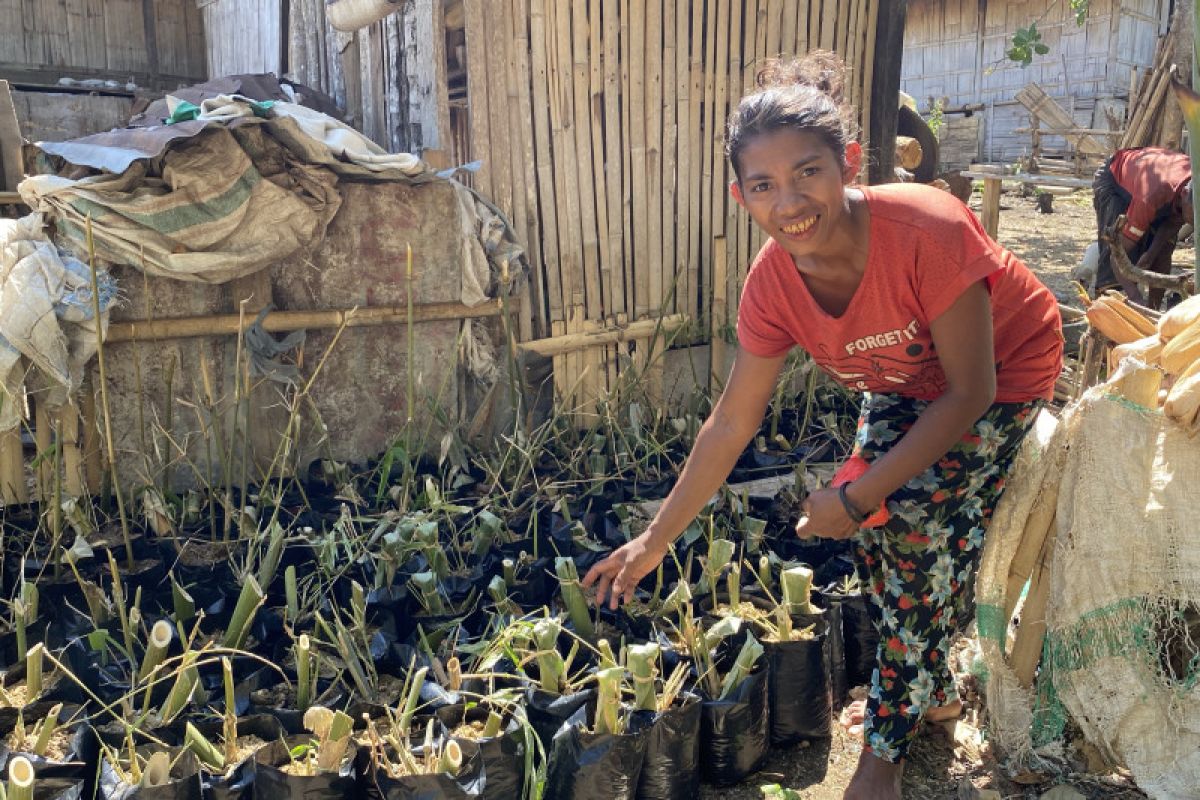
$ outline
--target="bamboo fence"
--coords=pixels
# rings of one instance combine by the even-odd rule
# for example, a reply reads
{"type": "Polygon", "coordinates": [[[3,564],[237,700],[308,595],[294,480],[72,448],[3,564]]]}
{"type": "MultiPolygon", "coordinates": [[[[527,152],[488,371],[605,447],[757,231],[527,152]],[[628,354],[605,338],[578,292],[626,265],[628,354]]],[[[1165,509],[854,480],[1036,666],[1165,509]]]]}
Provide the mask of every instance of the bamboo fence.
{"type": "MultiPolygon", "coordinates": [[[[592,335],[638,321],[677,314],[691,320],[695,339],[729,336],[745,271],[764,240],[726,190],[732,174],[723,155],[724,123],[741,96],[753,88],[755,72],[766,57],[825,49],[836,51],[849,65],[847,100],[863,110],[860,125],[866,131],[880,0],[578,0],[462,0],[465,35],[465,95],[451,86],[449,157],[452,163],[483,162],[470,180],[505,213],[528,248],[532,273],[522,337],[565,337],[580,348],[555,354],[556,388],[563,399],[583,410],[617,384],[629,340],[615,345],[592,335]]],[[[661,363],[643,335],[633,346],[632,360],[660,376],[661,363]]]]}

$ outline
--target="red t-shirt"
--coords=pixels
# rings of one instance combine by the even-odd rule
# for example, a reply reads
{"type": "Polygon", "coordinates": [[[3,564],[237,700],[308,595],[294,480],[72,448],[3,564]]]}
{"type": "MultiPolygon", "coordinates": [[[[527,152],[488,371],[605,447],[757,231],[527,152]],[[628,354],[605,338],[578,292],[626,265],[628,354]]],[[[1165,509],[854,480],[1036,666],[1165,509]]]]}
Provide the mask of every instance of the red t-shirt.
{"type": "Polygon", "coordinates": [[[932,343],[930,322],[943,314],[968,287],[984,279],[991,295],[998,402],[1022,402],[1051,396],[1062,365],[1061,321],[1055,297],[1018,259],[990,239],[970,210],[949,193],[916,183],[862,187],[870,214],[869,250],[864,276],[846,311],[839,317],[830,316],[814,301],[790,256],[772,239],[758,255],[745,281],[738,316],[739,345],[756,356],[776,357],[798,344],[840,382],[854,389],[933,400],[946,390],[946,379],[932,343]]]}
{"type": "Polygon", "coordinates": [[[1163,208],[1174,203],[1182,186],[1191,176],[1190,158],[1186,154],[1161,148],[1148,147],[1120,150],[1115,153],[1108,166],[1117,183],[1132,196],[1126,213],[1126,224],[1122,232],[1130,241],[1140,241],[1163,208]]]}

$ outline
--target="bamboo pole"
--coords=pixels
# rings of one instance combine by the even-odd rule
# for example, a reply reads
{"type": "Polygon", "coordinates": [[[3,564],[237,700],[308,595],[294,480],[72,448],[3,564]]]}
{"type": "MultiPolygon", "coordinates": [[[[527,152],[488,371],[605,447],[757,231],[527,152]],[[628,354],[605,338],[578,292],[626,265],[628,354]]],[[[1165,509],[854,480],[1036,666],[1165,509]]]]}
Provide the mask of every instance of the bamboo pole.
{"type": "Polygon", "coordinates": [[[691,32],[688,43],[689,57],[689,82],[688,123],[686,129],[687,172],[684,192],[688,205],[688,220],[686,228],[687,250],[687,302],[684,308],[695,313],[698,318],[704,318],[704,301],[700,292],[702,236],[701,208],[703,156],[701,146],[702,105],[704,97],[704,37],[702,31],[705,4],[695,2],[691,4],[691,32]]]}
{"type": "Polygon", "coordinates": [[[647,225],[649,221],[648,198],[648,167],[646,149],[647,132],[646,115],[646,13],[646,0],[631,0],[630,7],[631,21],[629,59],[630,91],[630,154],[632,174],[634,269],[634,318],[641,319],[649,313],[649,296],[650,286],[648,266],[650,245],[647,225]]]}
{"type": "Polygon", "coordinates": [[[787,55],[793,55],[797,53],[797,28],[799,0],[784,0],[780,25],[780,54],[787,55]]]}
{"type": "Polygon", "coordinates": [[[527,249],[531,274],[528,285],[531,303],[521,303],[522,340],[547,335],[545,264],[543,258],[542,224],[538,212],[538,190],[534,138],[528,128],[534,118],[531,88],[529,25],[530,21],[529,0],[512,0],[513,46],[517,80],[518,110],[516,117],[516,128],[510,133],[515,146],[520,148],[519,156],[514,150],[514,169],[519,176],[522,190],[516,190],[516,202],[525,204],[526,226],[523,240],[527,249]],[[528,335],[524,329],[527,324],[533,329],[528,335]]]}
{"type": "MultiPolygon", "coordinates": [[[[871,115],[870,100],[872,92],[876,37],[881,0],[867,0],[869,6],[866,25],[864,50],[866,57],[863,69],[863,87],[860,96],[860,106],[862,110],[862,144],[865,152],[870,152],[870,135],[871,115]]],[[[864,158],[863,175],[867,174],[868,166],[864,158]]]]}
{"type": "Polygon", "coordinates": [[[646,262],[638,269],[646,271],[647,301],[648,312],[653,315],[660,315],[663,298],[663,221],[662,217],[663,187],[662,165],[663,135],[663,21],[662,0],[646,0],[646,30],[645,53],[646,84],[645,88],[646,148],[646,262]]]}
{"type": "MultiPolygon", "coordinates": [[[[730,112],[737,106],[743,94],[743,89],[751,77],[747,74],[755,57],[755,50],[758,39],[759,6],[767,0],[742,0],[731,4],[728,103],[730,112]]],[[[722,198],[725,203],[726,275],[727,283],[731,273],[736,276],[736,267],[731,270],[729,262],[735,263],[741,260],[742,254],[750,250],[750,232],[747,228],[741,206],[728,197],[728,180],[723,180],[722,198]]],[[[721,163],[726,169],[725,174],[731,174],[722,147],[720,157],[721,163]]]]}
{"type": "Polygon", "coordinates": [[[725,25],[728,20],[718,17],[718,0],[710,0],[702,5],[706,11],[702,38],[704,42],[704,68],[702,114],[701,124],[697,127],[703,132],[698,142],[702,159],[701,178],[698,189],[701,200],[698,234],[700,241],[700,262],[702,266],[700,294],[700,313],[702,317],[710,312],[709,306],[712,292],[713,254],[713,222],[715,218],[712,187],[714,171],[712,139],[715,121],[720,118],[714,109],[716,77],[716,31],[719,25],[725,25]]]}
{"type": "Polygon", "coordinates": [[[50,499],[53,492],[55,460],[51,453],[53,443],[51,418],[45,403],[44,394],[34,398],[35,423],[34,430],[34,438],[38,463],[35,473],[35,490],[38,501],[45,505],[50,499]]]}
{"type": "Polygon", "coordinates": [[[621,123],[620,106],[621,83],[619,57],[620,35],[619,0],[603,0],[602,11],[603,24],[602,41],[603,54],[604,176],[607,205],[606,218],[608,229],[607,261],[605,265],[608,283],[605,287],[606,312],[610,317],[626,311],[625,270],[624,254],[625,248],[623,200],[623,152],[620,136],[621,123]]]}
{"type": "Polygon", "coordinates": [[[74,497],[80,497],[86,494],[86,487],[83,463],[83,455],[80,445],[80,415],[78,406],[69,403],[61,409],[60,432],[63,439],[60,443],[64,472],[64,486],[68,495],[74,497]]]}
{"type": "MultiPolygon", "coordinates": [[[[82,451],[86,490],[90,493],[100,492],[104,478],[104,462],[99,433],[94,390],[90,379],[85,379],[81,393],[80,414],[83,439],[82,451]]],[[[173,402],[173,398],[167,398],[168,402],[173,402]]]]}
{"type": "MultiPolygon", "coordinates": [[[[235,335],[255,322],[253,317],[234,314],[215,315],[116,322],[110,323],[105,340],[108,344],[137,341],[150,341],[211,336],[235,335]]],[[[382,306],[350,309],[272,311],[263,319],[263,329],[269,332],[285,332],[306,329],[321,329],[345,327],[366,327],[404,323],[408,318],[407,308],[403,306],[382,306]]],[[[481,318],[500,315],[499,303],[488,302],[472,308],[458,303],[421,304],[413,307],[413,321],[420,322],[481,318]]]]}
{"type": "Polygon", "coordinates": [[[660,299],[657,314],[677,312],[678,294],[671,295],[680,260],[676,244],[676,179],[678,147],[677,97],[678,89],[678,49],[677,35],[680,16],[677,12],[676,0],[663,0],[662,25],[663,44],[661,78],[661,131],[660,139],[661,163],[659,225],[661,233],[659,281],[658,291],[660,299]]]}
{"type": "Polygon", "coordinates": [[[473,187],[486,196],[494,196],[492,187],[493,159],[490,146],[489,125],[487,61],[483,14],[483,0],[463,0],[465,21],[467,72],[467,95],[469,104],[471,157],[483,162],[481,169],[472,176],[473,187]]]}
{"type": "Polygon", "coordinates": [[[651,336],[657,330],[663,333],[671,333],[686,325],[690,318],[683,314],[671,314],[658,319],[650,319],[635,321],[623,326],[613,326],[589,331],[569,332],[546,339],[523,343],[519,346],[525,351],[537,353],[544,356],[558,356],[588,348],[640,340],[651,336]]]}
{"type": "Polygon", "coordinates": [[[551,155],[551,129],[549,102],[547,54],[547,31],[543,0],[529,0],[531,71],[537,188],[541,203],[541,221],[543,233],[540,243],[543,254],[543,266],[545,273],[545,293],[548,317],[545,334],[551,333],[550,322],[563,320],[564,298],[561,279],[560,234],[557,216],[555,165],[551,155]]]}

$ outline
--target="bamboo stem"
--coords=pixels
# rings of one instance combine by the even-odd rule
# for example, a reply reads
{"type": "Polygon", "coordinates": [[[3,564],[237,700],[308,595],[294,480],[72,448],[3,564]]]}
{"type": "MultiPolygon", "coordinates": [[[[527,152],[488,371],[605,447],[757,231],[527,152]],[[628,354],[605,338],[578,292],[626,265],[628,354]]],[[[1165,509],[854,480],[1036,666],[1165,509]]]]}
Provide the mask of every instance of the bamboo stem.
{"type": "Polygon", "coordinates": [[[227,657],[221,657],[224,692],[223,735],[225,748],[224,760],[227,764],[236,757],[238,732],[235,686],[231,660],[227,657]]]}
{"type": "Polygon", "coordinates": [[[619,667],[611,667],[597,672],[598,688],[594,730],[598,734],[617,734],[621,732],[620,723],[620,710],[621,682],[625,672],[619,667]]]}
{"type": "Polygon", "coordinates": [[[218,772],[223,772],[226,765],[226,758],[222,751],[206,738],[190,721],[185,724],[184,747],[189,750],[205,765],[218,772]]]}
{"type": "Polygon", "coordinates": [[[165,656],[173,637],[173,627],[165,620],[159,620],[152,627],[148,641],[138,674],[138,683],[146,681],[162,662],[165,656]]]}
{"type": "Polygon", "coordinates": [[[8,800],[32,800],[35,780],[34,768],[29,760],[23,756],[15,756],[9,764],[8,774],[7,795],[8,800]]]}
{"type": "Polygon", "coordinates": [[[655,711],[657,707],[657,699],[655,689],[656,666],[660,651],[659,645],[653,643],[631,645],[627,651],[628,666],[634,685],[635,707],[640,710],[655,711]]]}
{"type": "Polygon", "coordinates": [[[313,656],[310,640],[307,634],[301,634],[297,640],[294,655],[296,664],[297,676],[297,710],[305,713],[311,704],[314,691],[314,671],[313,656]]]}
{"type": "Polygon", "coordinates": [[[295,565],[289,565],[285,570],[285,592],[288,621],[293,624],[298,620],[299,614],[299,607],[297,577],[296,569],[295,565]]]}
{"type": "Polygon", "coordinates": [[[33,748],[33,753],[44,758],[52,736],[58,728],[58,721],[63,707],[63,703],[57,703],[52,707],[43,720],[33,748]]]}
{"type": "Polygon", "coordinates": [[[574,560],[568,557],[557,557],[555,561],[555,571],[560,583],[560,591],[569,616],[578,634],[587,640],[595,636],[595,632],[587,602],[582,589],[574,560]]]}
{"type": "Polygon", "coordinates": [[[457,775],[461,768],[463,759],[463,755],[460,744],[453,740],[449,740],[442,750],[438,763],[437,771],[442,774],[451,775],[457,775]]]}
{"type": "Polygon", "coordinates": [[[26,658],[26,678],[27,702],[31,702],[39,696],[43,689],[43,662],[44,646],[41,642],[29,648],[26,658]]]}

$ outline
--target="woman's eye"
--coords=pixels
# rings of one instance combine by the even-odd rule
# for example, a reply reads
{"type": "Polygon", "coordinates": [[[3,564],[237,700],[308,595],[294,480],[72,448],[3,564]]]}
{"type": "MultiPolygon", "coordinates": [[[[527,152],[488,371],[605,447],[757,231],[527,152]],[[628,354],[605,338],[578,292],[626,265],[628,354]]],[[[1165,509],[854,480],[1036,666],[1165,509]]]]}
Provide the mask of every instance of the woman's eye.
{"type": "Polygon", "coordinates": [[[802,177],[810,177],[815,175],[819,173],[819,168],[814,166],[809,166],[801,170],[802,177]]]}
{"type": "Polygon", "coordinates": [[[752,184],[751,189],[752,192],[762,192],[767,191],[770,187],[769,183],[763,182],[752,184]]]}

